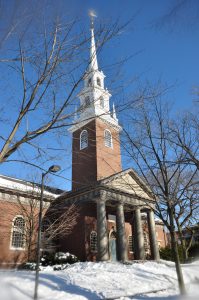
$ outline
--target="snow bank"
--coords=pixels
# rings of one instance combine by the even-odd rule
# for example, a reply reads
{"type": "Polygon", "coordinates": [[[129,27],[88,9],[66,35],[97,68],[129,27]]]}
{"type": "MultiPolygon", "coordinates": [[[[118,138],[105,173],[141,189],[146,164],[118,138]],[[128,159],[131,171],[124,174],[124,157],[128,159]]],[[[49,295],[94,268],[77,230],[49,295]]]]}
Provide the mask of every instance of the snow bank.
{"type": "MultiPolygon", "coordinates": [[[[155,262],[135,263],[123,265],[123,264],[110,262],[106,263],[94,263],[90,262],[82,263],[77,263],[68,267],[67,269],[60,271],[53,271],[51,266],[40,271],[39,300],[46,300],[83,300],[87,299],[91,300],[104,299],[141,299],[147,297],[161,299],[163,298],[176,299],[179,293],[174,264],[161,261],[160,263],[155,262]]],[[[0,280],[1,290],[0,299],[5,300],[25,300],[32,298],[34,287],[34,279],[35,273],[30,271],[0,271],[0,280]]],[[[183,266],[183,272],[189,297],[194,297],[199,300],[199,262],[194,263],[183,266]]]]}

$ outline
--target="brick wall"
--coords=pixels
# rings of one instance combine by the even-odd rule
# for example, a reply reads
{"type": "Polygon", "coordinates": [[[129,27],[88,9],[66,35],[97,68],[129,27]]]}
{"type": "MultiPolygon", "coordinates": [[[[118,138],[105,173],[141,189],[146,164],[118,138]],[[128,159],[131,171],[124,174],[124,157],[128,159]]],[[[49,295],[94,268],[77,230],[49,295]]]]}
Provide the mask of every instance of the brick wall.
{"type": "MultiPolygon", "coordinates": [[[[37,222],[39,207],[36,203],[35,205],[33,214],[29,211],[31,210],[30,206],[30,202],[35,200],[31,200],[22,196],[20,202],[17,201],[17,195],[12,194],[0,193],[0,267],[12,267],[27,261],[28,253],[27,249],[27,245],[22,249],[13,248],[11,244],[12,237],[12,233],[13,221],[16,216],[23,216],[26,222],[25,228],[25,236],[28,237],[29,229],[26,216],[30,216],[34,214],[35,220],[35,226],[32,240],[31,244],[31,248],[30,259],[34,259],[35,255],[35,241],[37,233],[38,221],[37,222]]],[[[45,214],[45,208],[44,211],[45,214]]]]}
{"type": "Polygon", "coordinates": [[[73,133],[72,154],[72,188],[73,190],[88,184],[93,183],[100,179],[104,178],[121,171],[121,159],[119,137],[119,132],[114,129],[104,122],[99,119],[97,119],[90,122],[81,128],[73,133]],[[88,147],[84,149],[80,150],[80,133],[84,130],[88,130],[88,147]],[[104,141],[104,130],[107,129],[111,132],[113,140],[113,147],[111,148],[105,146],[104,141]]]}
{"type": "Polygon", "coordinates": [[[97,119],[96,122],[96,138],[97,144],[96,142],[97,168],[97,178],[98,180],[109,176],[119,172],[122,171],[121,162],[120,143],[119,136],[119,132],[114,129],[99,119],[97,119]],[[107,129],[111,132],[112,136],[113,146],[112,148],[106,147],[104,141],[104,133],[105,129],[107,129]]]}
{"type": "Polygon", "coordinates": [[[72,188],[73,190],[80,187],[88,184],[97,180],[97,172],[96,149],[96,143],[95,124],[95,120],[92,121],[73,133],[72,150],[72,188]],[[83,130],[87,130],[88,132],[88,147],[84,149],[80,150],[80,134],[83,130]]]}

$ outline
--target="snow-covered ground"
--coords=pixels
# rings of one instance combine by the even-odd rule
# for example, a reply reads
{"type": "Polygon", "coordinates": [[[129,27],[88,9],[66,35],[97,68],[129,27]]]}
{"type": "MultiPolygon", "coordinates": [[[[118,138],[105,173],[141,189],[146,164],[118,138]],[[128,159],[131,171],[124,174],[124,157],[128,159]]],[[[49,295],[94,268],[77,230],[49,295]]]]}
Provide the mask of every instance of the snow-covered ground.
{"type": "MultiPolygon", "coordinates": [[[[77,300],[118,299],[124,300],[131,299],[144,299],[149,297],[159,299],[165,298],[173,299],[177,299],[179,294],[174,264],[170,262],[164,262],[162,261],[158,263],[154,262],[136,263],[126,265],[118,263],[94,263],[90,262],[82,263],[77,263],[68,267],[67,269],[60,271],[53,271],[51,267],[46,268],[40,272],[39,299],[46,300],[77,300]]],[[[33,299],[34,281],[35,272],[31,271],[5,271],[0,270],[0,300],[24,300],[33,299]]],[[[183,266],[183,273],[189,298],[199,299],[199,261],[189,264],[183,266]]]]}

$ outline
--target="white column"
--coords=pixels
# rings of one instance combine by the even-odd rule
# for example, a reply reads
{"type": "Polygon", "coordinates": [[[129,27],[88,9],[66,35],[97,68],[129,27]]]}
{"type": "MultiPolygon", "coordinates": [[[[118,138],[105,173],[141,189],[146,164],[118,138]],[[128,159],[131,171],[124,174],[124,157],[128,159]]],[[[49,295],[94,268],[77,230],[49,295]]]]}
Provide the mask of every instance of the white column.
{"type": "Polygon", "coordinates": [[[157,260],[159,260],[160,259],[158,245],[157,246],[156,233],[155,227],[154,212],[151,210],[150,210],[148,211],[147,212],[148,226],[149,230],[150,246],[152,259],[157,260]]]}
{"type": "Polygon", "coordinates": [[[128,260],[127,259],[127,244],[126,239],[125,224],[124,209],[123,204],[119,203],[117,206],[116,219],[117,235],[117,239],[118,249],[119,260],[124,261],[128,260]]]}
{"type": "Polygon", "coordinates": [[[98,261],[106,261],[109,259],[108,246],[107,224],[106,215],[106,210],[105,201],[101,199],[99,199],[97,203],[97,241],[98,257],[98,261]]]}
{"type": "Polygon", "coordinates": [[[139,260],[143,260],[145,258],[144,241],[143,231],[142,224],[140,208],[137,208],[135,211],[135,220],[134,225],[135,233],[134,231],[135,237],[135,243],[136,241],[135,248],[135,259],[139,260]]]}

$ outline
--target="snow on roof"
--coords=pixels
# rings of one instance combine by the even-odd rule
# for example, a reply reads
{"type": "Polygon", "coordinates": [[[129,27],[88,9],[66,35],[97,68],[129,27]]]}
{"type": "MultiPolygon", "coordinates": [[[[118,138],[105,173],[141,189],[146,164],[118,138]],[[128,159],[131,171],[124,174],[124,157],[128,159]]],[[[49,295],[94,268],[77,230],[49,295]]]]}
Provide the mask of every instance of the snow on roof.
{"type": "MultiPolygon", "coordinates": [[[[23,180],[17,179],[15,178],[2,175],[0,175],[0,187],[5,188],[12,190],[16,190],[29,193],[33,192],[36,193],[41,193],[41,188],[39,184],[23,180]]],[[[47,196],[55,198],[59,196],[62,191],[58,189],[49,187],[48,186],[44,186],[44,195],[47,196]]]]}

